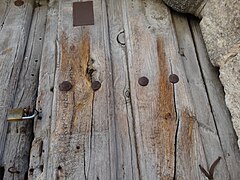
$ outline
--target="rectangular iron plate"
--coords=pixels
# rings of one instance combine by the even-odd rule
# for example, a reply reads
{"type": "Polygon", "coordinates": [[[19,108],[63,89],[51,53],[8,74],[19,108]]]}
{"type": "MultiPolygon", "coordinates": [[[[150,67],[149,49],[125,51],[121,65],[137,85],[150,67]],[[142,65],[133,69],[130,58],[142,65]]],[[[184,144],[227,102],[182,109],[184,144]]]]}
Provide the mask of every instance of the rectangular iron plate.
{"type": "Polygon", "coordinates": [[[90,25],[94,25],[94,18],[93,5],[93,1],[89,1],[85,2],[74,2],[73,5],[73,26],[79,26],[90,25]]]}

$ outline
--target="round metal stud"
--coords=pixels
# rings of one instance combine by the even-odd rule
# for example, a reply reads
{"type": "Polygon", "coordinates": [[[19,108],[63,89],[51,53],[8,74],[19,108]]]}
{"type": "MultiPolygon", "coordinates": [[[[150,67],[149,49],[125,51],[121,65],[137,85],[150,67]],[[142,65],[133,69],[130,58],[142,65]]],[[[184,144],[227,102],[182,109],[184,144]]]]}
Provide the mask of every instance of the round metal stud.
{"type": "Polygon", "coordinates": [[[142,86],[147,86],[149,82],[149,79],[146,77],[141,77],[140,79],[139,77],[138,83],[142,86]]]}
{"type": "Polygon", "coordinates": [[[72,89],[72,84],[68,81],[63,81],[59,86],[59,90],[62,91],[68,91],[72,89]]]}
{"type": "Polygon", "coordinates": [[[13,3],[17,6],[22,6],[24,3],[25,2],[21,0],[17,0],[13,3]]]}
{"type": "Polygon", "coordinates": [[[91,86],[94,91],[96,91],[100,89],[101,87],[101,83],[98,81],[93,81],[91,86]]]}
{"type": "Polygon", "coordinates": [[[179,80],[179,77],[175,74],[171,74],[169,77],[169,81],[174,84],[175,82],[176,84],[179,80]]]}

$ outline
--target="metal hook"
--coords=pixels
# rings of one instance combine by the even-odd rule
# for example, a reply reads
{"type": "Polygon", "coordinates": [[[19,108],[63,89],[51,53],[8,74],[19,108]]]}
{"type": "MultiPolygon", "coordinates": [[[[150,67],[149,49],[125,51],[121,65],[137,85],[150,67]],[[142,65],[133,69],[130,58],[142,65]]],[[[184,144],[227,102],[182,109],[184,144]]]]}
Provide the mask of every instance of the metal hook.
{"type": "Polygon", "coordinates": [[[30,116],[24,116],[23,115],[22,120],[26,120],[35,118],[38,114],[39,116],[39,110],[38,112],[35,108],[34,110],[34,114],[30,116]]]}
{"type": "Polygon", "coordinates": [[[16,167],[11,166],[13,167],[8,168],[8,172],[12,174],[16,174],[14,173],[18,174],[21,173],[14,168],[16,167]]]}
{"type": "Polygon", "coordinates": [[[117,42],[122,45],[124,46],[126,44],[124,43],[119,40],[119,36],[124,33],[126,32],[124,30],[120,32],[117,36],[117,42]]]}

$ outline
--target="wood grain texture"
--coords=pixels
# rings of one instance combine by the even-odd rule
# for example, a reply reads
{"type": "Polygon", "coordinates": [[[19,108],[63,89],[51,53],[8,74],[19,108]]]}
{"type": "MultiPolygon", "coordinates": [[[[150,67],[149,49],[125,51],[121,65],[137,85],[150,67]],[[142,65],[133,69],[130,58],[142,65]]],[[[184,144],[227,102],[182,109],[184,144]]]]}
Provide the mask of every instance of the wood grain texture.
{"type": "Polygon", "coordinates": [[[128,70],[128,63],[126,43],[124,28],[123,4],[122,1],[109,0],[107,1],[108,7],[109,36],[111,57],[112,67],[113,84],[114,106],[115,131],[116,141],[115,147],[117,152],[116,153],[116,179],[139,179],[139,166],[137,157],[135,136],[134,125],[134,121],[132,112],[131,95],[130,84],[128,70]]]}
{"type": "MultiPolygon", "coordinates": [[[[35,108],[37,95],[38,81],[38,75],[40,67],[40,63],[42,50],[43,38],[45,31],[45,25],[47,9],[46,2],[42,1],[41,6],[34,9],[34,13],[31,25],[26,51],[24,55],[24,60],[22,64],[17,87],[17,91],[14,98],[13,108],[21,108],[30,107],[31,109],[35,108]]],[[[33,136],[33,120],[23,122],[9,123],[7,137],[5,145],[5,150],[3,158],[3,163],[6,170],[13,167],[21,173],[16,174],[12,174],[7,171],[5,172],[4,179],[23,179],[27,176],[28,172],[29,160],[30,149],[33,136]]]]}
{"type": "MultiPolygon", "coordinates": [[[[8,131],[8,124],[6,118],[8,110],[15,106],[15,95],[17,90],[19,78],[20,71],[24,60],[24,55],[29,34],[29,31],[31,23],[33,7],[33,0],[27,0],[24,5],[20,7],[16,7],[12,1],[7,1],[1,2],[1,16],[0,23],[1,21],[0,32],[0,76],[1,80],[0,87],[0,164],[2,167],[5,163],[3,159],[4,153],[4,149],[6,152],[11,151],[12,155],[17,155],[14,149],[5,149],[6,139],[8,131]]],[[[14,131],[18,130],[22,127],[15,129],[14,131]]],[[[23,144],[22,144],[24,149],[24,142],[23,144]]]]}
{"type": "MultiPolygon", "coordinates": [[[[47,160],[42,173],[35,173],[35,166],[32,166],[33,171],[32,178],[62,179],[63,178],[75,179],[78,177],[85,179],[111,179],[116,173],[111,168],[115,166],[111,164],[111,156],[112,152],[111,143],[115,138],[110,129],[112,124],[111,86],[111,75],[109,53],[108,35],[106,16],[106,5],[102,2],[94,2],[95,16],[97,19],[95,26],[81,27],[73,27],[68,23],[72,24],[72,2],[59,1],[59,5],[56,5],[56,11],[59,7],[58,15],[55,20],[57,20],[57,40],[58,44],[56,47],[56,73],[54,83],[54,94],[50,108],[52,107],[51,114],[51,121],[49,131],[49,137],[44,137],[43,144],[47,138],[46,143],[43,148],[48,148],[47,155],[47,160]],[[69,92],[60,92],[58,86],[62,81],[68,81],[72,83],[73,87],[69,92]],[[91,89],[91,82],[96,80],[100,81],[102,85],[99,91],[95,92],[91,89]]],[[[40,137],[36,140],[36,146],[33,152],[37,150],[39,139],[42,135],[43,131],[38,133],[40,137]]],[[[48,111],[49,106],[42,107],[43,112],[48,111]]],[[[42,103],[46,103],[47,99],[43,99],[40,95],[42,103]]],[[[44,85],[44,80],[40,87],[44,85]]],[[[48,118],[45,121],[50,118],[48,116],[43,118],[48,118]]]]}
{"type": "Polygon", "coordinates": [[[198,21],[194,20],[190,20],[190,25],[192,33],[198,59],[199,66],[201,70],[203,79],[206,87],[206,91],[208,95],[209,101],[212,111],[213,116],[215,121],[216,129],[218,133],[220,144],[221,142],[221,147],[223,151],[223,158],[225,159],[228,170],[230,175],[230,179],[238,179],[240,175],[240,154],[239,149],[236,143],[237,139],[231,120],[231,116],[226,106],[224,96],[224,91],[219,79],[218,75],[219,73],[217,69],[213,67],[209,59],[203,39],[200,30],[198,21]]]}
{"type": "Polygon", "coordinates": [[[52,4],[52,6],[48,8],[47,18],[46,25],[46,29],[44,37],[44,41],[41,59],[40,71],[39,74],[39,81],[38,94],[36,108],[41,111],[41,115],[42,117],[41,121],[36,121],[34,124],[34,138],[32,144],[30,155],[30,159],[28,175],[28,179],[47,179],[46,171],[48,170],[48,157],[50,137],[51,127],[53,99],[54,90],[55,74],[57,63],[57,55],[58,41],[57,37],[58,27],[58,13],[59,15],[58,7],[58,3],[52,4]]]}
{"type": "Polygon", "coordinates": [[[169,28],[168,20],[171,15],[164,4],[160,4],[154,1],[136,1],[123,1],[124,19],[125,17],[124,25],[126,36],[128,59],[131,95],[131,100],[133,111],[135,133],[138,163],[139,163],[140,179],[172,179],[174,176],[175,152],[175,134],[177,125],[172,84],[167,80],[171,72],[171,68],[169,60],[166,56],[165,51],[166,46],[163,31],[169,28]],[[148,86],[143,87],[138,84],[138,78],[145,76],[150,80],[148,86]],[[162,27],[159,31],[158,27],[161,20],[162,24],[162,27]]]}
{"type": "MultiPolygon", "coordinates": [[[[192,37],[191,31],[190,31],[187,19],[178,15],[176,17],[174,13],[174,22],[179,45],[179,49],[181,52],[181,57],[183,64],[184,69],[186,73],[187,79],[187,83],[189,87],[192,100],[192,104],[194,109],[195,115],[199,130],[208,166],[210,167],[212,163],[219,157],[217,156],[223,156],[223,152],[215,125],[215,120],[213,116],[211,107],[206,90],[199,65],[194,44],[192,37]],[[214,152],[212,148],[212,147],[214,147],[214,152]]],[[[220,179],[218,178],[228,179],[231,177],[228,171],[226,163],[224,159],[222,159],[219,164],[215,172],[215,178],[220,179]]]]}
{"type": "MultiPolygon", "coordinates": [[[[213,162],[219,157],[222,157],[215,166],[213,175],[215,179],[239,179],[239,152],[236,139],[224,101],[223,93],[216,72],[210,67],[204,45],[196,22],[189,23],[187,17],[174,13],[162,2],[155,0],[93,0],[94,18],[95,25],[73,27],[72,6],[73,0],[50,1],[42,0],[35,3],[40,6],[35,8],[32,22],[30,17],[20,23],[25,28],[31,25],[30,34],[20,32],[29,37],[19,44],[24,50],[21,55],[22,60],[6,62],[16,47],[12,40],[21,34],[10,25],[5,27],[6,23],[19,25],[14,18],[8,18],[9,9],[0,12],[0,21],[2,25],[5,34],[12,32],[14,38],[0,37],[1,56],[4,60],[0,62],[1,69],[8,67],[13,68],[12,72],[2,71],[11,79],[6,79],[1,70],[1,77],[6,84],[0,85],[1,89],[0,99],[6,96],[9,107],[14,107],[30,105],[41,111],[41,120],[35,119],[33,128],[34,138],[31,145],[30,157],[28,152],[31,141],[32,131],[26,131],[32,127],[31,123],[18,123],[9,125],[9,134],[4,136],[5,120],[0,126],[1,140],[5,138],[5,145],[0,144],[0,151],[5,148],[0,160],[0,178],[5,164],[5,171],[13,164],[20,173],[13,176],[9,173],[4,173],[5,179],[23,179],[25,174],[30,179],[83,179],[106,180],[119,179],[128,180],[149,179],[153,180],[162,179],[206,179],[206,175],[201,171],[200,166],[208,172],[213,162]],[[72,88],[67,91],[61,91],[59,85],[64,81],[71,82],[72,88]],[[175,85],[169,81],[170,74],[176,74],[180,79],[175,85]],[[141,86],[138,81],[143,76],[148,78],[149,82],[147,86],[141,86]],[[98,81],[102,84],[99,90],[95,91],[91,87],[93,81],[98,81]],[[6,48],[8,44],[14,45],[11,50],[6,48]],[[28,158],[30,158],[29,168],[26,174],[28,158]],[[14,93],[11,97],[5,94],[14,93]],[[10,88],[4,91],[5,86],[10,88]]],[[[12,2],[5,1],[0,3],[0,9],[6,9],[12,7],[12,2]]],[[[19,10],[30,13],[25,3],[19,10]]]]}

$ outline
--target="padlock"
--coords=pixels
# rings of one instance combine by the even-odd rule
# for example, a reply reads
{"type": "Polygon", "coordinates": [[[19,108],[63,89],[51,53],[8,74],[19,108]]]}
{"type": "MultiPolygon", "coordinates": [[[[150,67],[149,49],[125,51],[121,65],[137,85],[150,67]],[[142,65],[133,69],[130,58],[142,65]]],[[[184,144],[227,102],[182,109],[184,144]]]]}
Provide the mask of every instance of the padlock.
{"type": "Polygon", "coordinates": [[[26,120],[32,119],[38,115],[40,113],[35,109],[34,108],[34,113],[32,115],[28,115],[27,110],[28,112],[27,108],[16,108],[9,110],[7,118],[7,121],[12,122],[16,122],[26,120]]]}

